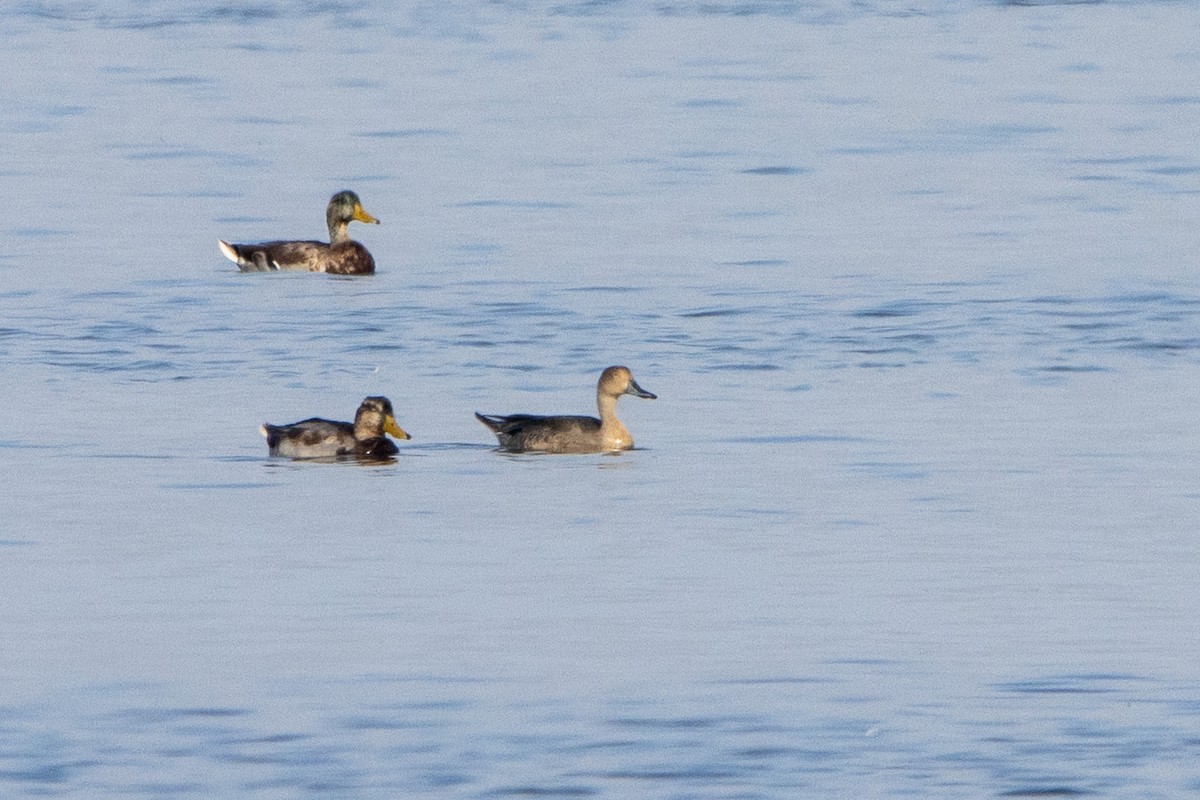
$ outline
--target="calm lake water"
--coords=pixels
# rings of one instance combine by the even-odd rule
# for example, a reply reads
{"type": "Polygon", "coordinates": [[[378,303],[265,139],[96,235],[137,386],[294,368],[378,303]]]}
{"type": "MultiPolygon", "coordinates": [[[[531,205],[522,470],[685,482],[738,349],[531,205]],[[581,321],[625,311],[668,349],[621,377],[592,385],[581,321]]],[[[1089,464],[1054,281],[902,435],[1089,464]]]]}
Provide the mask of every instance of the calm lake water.
{"type": "Polygon", "coordinates": [[[1200,790],[1200,236],[1200,6],[1185,3],[733,2],[182,3],[8,2],[0,23],[0,183],[8,200],[0,252],[0,796],[92,798],[767,798],[1194,797],[1200,790]],[[504,456],[471,412],[591,413],[598,371],[623,363],[660,399],[620,404],[640,449],[614,456],[504,456]],[[215,242],[324,236],[323,205],[340,188],[354,188],[382,225],[351,228],[380,264],[372,278],[237,274],[215,242]],[[269,459],[257,425],[318,415],[347,420],[366,394],[387,394],[413,440],[387,465],[311,464],[269,459]]]}

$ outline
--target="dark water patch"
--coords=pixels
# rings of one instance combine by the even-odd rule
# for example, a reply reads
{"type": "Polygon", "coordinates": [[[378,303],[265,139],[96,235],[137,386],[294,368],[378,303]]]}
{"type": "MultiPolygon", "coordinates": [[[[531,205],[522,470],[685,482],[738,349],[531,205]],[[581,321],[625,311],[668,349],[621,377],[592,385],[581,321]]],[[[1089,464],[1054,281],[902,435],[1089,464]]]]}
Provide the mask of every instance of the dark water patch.
{"type": "Polygon", "coordinates": [[[17,449],[40,450],[59,450],[62,446],[58,444],[54,444],[43,442],[32,442],[25,440],[0,440],[0,449],[17,449]]]}
{"type": "Polygon", "coordinates": [[[498,314],[506,316],[527,317],[577,317],[577,312],[561,308],[554,308],[531,302],[515,301],[500,301],[496,302],[481,303],[479,307],[488,314],[498,314]]]}
{"type": "Polygon", "coordinates": [[[212,163],[234,169],[247,169],[266,166],[267,162],[260,158],[236,152],[206,150],[197,148],[177,148],[141,149],[129,148],[125,156],[128,160],[142,162],[192,160],[212,163]]]}
{"type": "MultiPolygon", "coordinates": [[[[296,118],[287,118],[260,116],[237,116],[230,119],[232,123],[259,126],[288,126],[296,124],[296,118]]],[[[241,196],[241,193],[234,193],[233,196],[241,196]]]]}
{"type": "Polygon", "coordinates": [[[784,165],[769,165],[764,166],[739,170],[743,174],[761,176],[788,176],[803,175],[812,171],[807,168],[784,165]]]}
{"type": "Polygon", "coordinates": [[[686,150],[684,151],[679,151],[674,154],[676,158],[688,160],[704,160],[725,159],[737,154],[733,151],[699,150],[686,150]]]}
{"type": "Polygon", "coordinates": [[[60,105],[52,105],[45,107],[44,112],[48,115],[54,117],[73,117],[80,116],[87,113],[92,110],[90,106],[66,104],[60,105]]]}
{"type": "Polygon", "coordinates": [[[677,105],[678,107],[692,109],[722,109],[722,110],[739,108],[743,105],[741,101],[725,98],[698,98],[681,101],[677,105]]]}
{"type": "MultiPolygon", "coordinates": [[[[236,215],[234,216],[219,216],[214,218],[214,222],[221,225],[256,224],[274,221],[273,218],[260,215],[236,215]]],[[[243,273],[235,267],[231,267],[228,271],[241,275],[252,275],[255,273],[243,273]]]]}
{"type": "Polygon", "coordinates": [[[424,783],[435,789],[448,789],[469,784],[475,780],[470,776],[462,773],[447,770],[445,771],[431,771],[424,773],[421,777],[424,783]]]}
{"type": "Polygon", "coordinates": [[[213,483],[166,483],[158,485],[164,489],[191,491],[220,491],[253,489],[276,488],[281,484],[276,483],[247,481],[247,482],[213,483]]]}
{"type": "Polygon", "coordinates": [[[591,739],[572,742],[555,748],[556,752],[569,753],[586,753],[591,752],[600,753],[624,751],[636,751],[641,750],[644,744],[641,740],[629,738],[631,739],[591,739]]]}
{"type": "MultiPolygon", "coordinates": [[[[467,361],[463,366],[469,369],[484,370],[497,370],[513,372],[532,373],[539,372],[547,368],[545,365],[524,363],[519,364],[467,361]]],[[[546,391],[546,387],[540,387],[539,390],[546,391]]]]}
{"type": "Polygon", "coordinates": [[[355,352],[395,352],[404,351],[410,349],[407,345],[399,343],[390,343],[372,342],[363,344],[362,343],[350,346],[349,349],[355,352]]]}
{"type": "Polygon", "coordinates": [[[604,293],[627,294],[645,292],[645,287],[616,285],[593,285],[587,286],[567,287],[564,292],[571,293],[604,293]]]}
{"type": "Polygon", "coordinates": [[[777,267],[788,266],[790,262],[783,259],[749,259],[749,260],[725,262],[721,262],[721,266],[748,267],[777,267]]]}
{"type": "Polygon", "coordinates": [[[452,204],[453,208],[497,208],[540,211],[549,210],[558,210],[575,208],[576,204],[557,201],[527,201],[503,199],[483,199],[452,204]]]}
{"type": "Polygon", "coordinates": [[[20,770],[6,770],[0,771],[0,780],[7,780],[20,783],[51,784],[64,784],[71,780],[80,771],[100,765],[100,761],[75,761],[71,762],[44,764],[20,770]]]}
{"type": "MultiPolygon", "coordinates": [[[[888,341],[903,342],[908,342],[920,345],[933,345],[939,343],[939,337],[934,334],[926,332],[910,331],[896,333],[887,337],[888,341]]],[[[907,352],[914,352],[907,348],[903,349],[907,352]]]]}
{"type": "Polygon", "coordinates": [[[601,777],[617,780],[664,782],[726,781],[746,775],[745,769],[707,765],[698,765],[690,768],[667,767],[615,770],[601,773],[601,777]]]}
{"type": "Polygon", "coordinates": [[[1085,674],[1076,676],[1070,675],[1022,680],[995,684],[993,688],[999,692],[1030,695],[1052,695],[1105,694],[1119,691],[1110,683],[1143,680],[1135,676],[1118,674],[1085,674]]]}
{"type": "Polygon", "coordinates": [[[827,762],[842,758],[844,754],[834,750],[822,750],[788,746],[761,746],[734,750],[731,754],[737,758],[757,761],[776,762],[783,760],[802,763],[827,762]]]}
{"type": "Polygon", "coordinates": [[[181,719],[203,718],[208,719],[223,719],[252,716],[253,710],[246,708],[220,707],[184,707],[167,710],[168,716],[181,719]]]}
{"type": "Polygon", "coordinates": [[[1093,364],[1056,364],[1054,365],[1047,365],[1033,368],[1038,372],[1049,373],[1083,373],[1112,372],[1111,368],[1093,364]]]}
{"type": "Polygon", "coordinates": [[[622,717],[609,720],[608,724],[622,728],[659,730],[704,729],[715,728],[729,720],[721,718],[703,717],[664,718],[648,717],[622,717]]]}
{"type": "Polygon", "coordinates": [[[1076,797],[1093,795],[1095,792],[1063,786],[1050,785],[1015,789],[1000,792],[998,797],[1039,798],[1076,797]]]}
{"type": "Polygon", "coordinates": [[[879,319],[901,318],[915,316],[925,313],[939,305],[928,301],[914,300],[898,300],[881,305],[867,308],[852,312],[851,316],[856,318],[879,319]]]}
{"type": "Polygon", "coordinates": [[[722,214],[722,217],[734,220],[757,220],[783,216],[784,212],[778,209],[756,209],[754,210],[734,210],[722,214]]]}
{"type": "Polygon", "coordinates": [[[724,685],[749,686],[803,685],[816,684],[827,684],[839,682],[836,678],[825,677],[803,676],[771,676],[767,677],[732,679],[715,681],[714,683],[724,685]]]}
{"type": "Polygon", "coordinates": [[[311,734],[303,733],[278,733],[276,734],[269,734],[238,739],[233,740],[231,743],[236,744],[255,745],[274,744],[289,744],[309,740],[313,738],[311,734]]]}
{"type": "Polygon", "coordinates": [[[101,341],[135,339],[143,337],[160,335],[162,331],[145,324],[126,321],[119,321],[113,320],[99,322],[86,327],[83,334],[74,338],[84,341],[101,341]]]}
{"type": "Polygon", "coordinates": [[[752,314],[756,313],[757,309],[745,308],[722,307],[724,308],[715,308],[701,309],[693,311],[683,312],[678,315],[680,318],[695,319],[717,317],[738,316],[752,314]]]}
{"type": "Polygon", "coordinates": [[[398,731],[426,729],[440,727],[440,724],[426,720],[396,719],[373,715],[371,716],[358,716],[345,719],[340,722],[342,726],[350,730],[361,731],[398,731]]]}
{"type": "Polygon", "coordinates": [[[298,761],[295,757],[283,754],[268,754],[230,753],[216,753],[210,756],[213,761],[236,765],[271,766],[286,765],[298,761]]]}
{"type": "Polygon", "coordinates": [[[10,235],[25,238],[48,238],[73,235],[74,231],[63,229],[47,227],[19,227],[9,229],[10,235]]]}
{"type": "Polygon", "coordinates": [[[897,667],[904,666],[907,662],[895,659],[868,657],[855,657],[849,658],[831,659],[823,663],[835,666],[866,667],[897,667]]]}
{"type": "Polygon", "coordinates": [[[730,371],[735,372],[759,372],[778,371],[784,368],[781,365],[768,363],[740,362],[742,363],[720,364],[711,365],[704,371],[726,372],[730,371]]]}
{"type": "Polygon", "coordinates": [[[200,795],[208,789],[201,783],[144,782],[129,785],[123,789],[133,795],[143,795],[156,798],[174,797],[188,795],[200,795]]]}
{"type": "Polygon", "coordinates": [[[917,465],[900,462],[855,462],[847,465],[852,470],[886,478],[907,481],[925,480],[931,476],[929,470],[922,468],[917,465]]]}
{"type": "MultiPolygon", "coordinates": [[[[386,84],[377,80],[366,78],[354,77],[356,78],[342,78],[335,81],[334,86],[340,89],[371,90],[377,90],[382,88],[386,84]]],[[[351,182],[358,180],[358,178],[353,178],[351,182]]]]}
{"type": "Polygon", "coordinates": [[[175,459],[178,456],[146,453],[97,453],[80,456],[84,458],[104,460],[135,461],[166,461],[175,459]]]}
{"type": "Polygon", "coordinates": [[[100,373],[110,373],[135,375],[143,373],[178,372],[182,366],[174,362],[144,359],[134,359],[130,361],[119,361],[133,354],[123,351],[103,350],[85,354],[51,351],[47,352],[48,358],[43,362],[49,366],[62,367],[100,373]],[[109,356],[108,360],[93,360],[98,356],[109,356]]]}
{"type": "Polygon", "coordinates": [[[845,435],[799,434],[801,435],[747,436],[716,440],[723,443],[761,445],[805,444],[814,443],[841,443],[852,442],[859,443],[871,441],[865,438],[845,435]]]}
{"type": "Polygon", "coordinates": [[[1188,94],[1176,94],[1151,98],[1150,103],[1154,105],[1175,106],[1184,105],[1182,106],[1200,105],[1200,95],[1188,94]]]}
{"type": "Polygon", "coordinates": [[[1180,341],[1163,341],[1131,340],[1115,343],[1120,349],[1153,353],[1177,353],[1200,349],[1200,338],[1180,341]]]}
{"type": "Polygon", "coordinates": [[[1083,331],[1108,330],[1119,326],[1117,323],[1110,321],[1096,321],[1092,322],[1062,323],[1061,327],[1067,330],[1076,331],[1083,331]]]}
{"type": "Polygon", "coordinates": [[[746,520],[754,519],[761,525],[771,520],[790,523],[795,516],[795,511],[785,508],[768,508],[740,506],[736,507],[697,506],[685,511],[679,512],[681,516],[708,519],[746,520]]]}
{"type": "MultiPolygon", "coordinates": [[[[857,355],[874,356],[884,356],[896,354],[909,355],[915,355],[917,351],[912,348],[895,346],[891,347],[872,347],[852,348],[846,351],[857,355]]],[[[878,366],[878,364],[872,364],[868,362],[862,362],[859,366],[878,366]]],[[[903,364],[898,363],[893,366],[900,366],[903,364]]]]}
{"type": "Polygon", "coordinates": [[[1200,165],[1185,164],[1153,168],[1145,170],[1151,174],[1173,177],[1178,176],[1191,175],[1200,174],[1200,165]]]}
{"type": "Polygon", "coordinates": [[[506,797],[557,798],[590,797],[600,794],[599,790],[591,787],[577,786],[535,786],[531,785],[497,789],[486,792],[483,797],[506,797]]]}
{"type": "Polygon", "coordinates": [[[396,129],[380,130],[361,133],[356,135],[366,138],[396,140],[404,140],[422,138],[445,138],[457,135],[457,132],[448,129],[426,128],[415,128],[411,129],[396,129]]]}
{"type": "Polygon", "coordinates": [[[1156,163],[1161,163],[1167,161],[1168,157],[1160,155],[1126,155],[1122,156],[1085,158],[1076,158],[1068,159],[1063,163],[1090,166],[1135,166],[1156,163]]]}
{"type": "Polygon", "coordinates": [[[145,85],[159,85],[173,87],[202,86],[209,86],[216,85],[217,81],[213,78],[196,75],[181,75],[183,74],[158,77],[151,77],[143,79],[139,82],[145,85]]]}
{"type": "Polygon", "coordinates": [[[105,29],[144,31],[196,25],[202,26],[221,24],[254,25],[272,21],[327,17],[344,21],[351,12],[359,10],[358,6],[329,0],[319,2],[291,3],[282,5],[269,2],[256,2],[233,4],[214,2],[197,5],[181,5],[164,2],[141,3],[137,13],[113,11],[111,6],[100,3],[69,3],[39,2],[22,4],[20,14],[37,19],[86,24],[105,29]]]}
{"type": "Polygon", "coordinates": [[[1084,302],[1080,299],[1061,295],[1042,295],[1030,298],[1028,302],[1034,305],[1069,306],[1084,302]]]}

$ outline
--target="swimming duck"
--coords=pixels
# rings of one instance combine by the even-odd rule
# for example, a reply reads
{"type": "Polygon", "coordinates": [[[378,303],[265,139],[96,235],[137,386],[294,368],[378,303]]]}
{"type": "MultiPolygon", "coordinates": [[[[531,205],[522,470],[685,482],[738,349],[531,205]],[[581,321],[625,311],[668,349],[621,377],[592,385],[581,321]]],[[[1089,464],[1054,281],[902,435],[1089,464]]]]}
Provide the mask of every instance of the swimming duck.
{"type": "Polygon", "coordinates": [[[330,199],[326,212],[330,241],[329,245],[318,241],[276,241],[254,244],[233,244],[219,239],[220,250],[230,260],[237,264],[243,272],[266,271],[306,271],[345,275],[373,274],[375,270],[374,259],[364,246],[350,238],[347,227],[351,220],[378,225],[380,221],[365,211],[358,196],[353,191],[340,191],[330,199]]]}
{"type": "Polygon", "coordinates": [[[391,402],[385,396],[366,397],[358,409],[353,423],[313,418],[286,425],[263,424],[259,429],[266,438],[271,455],[295,458],[329,458],[352,456],[367,460],[385,458],[399,452],[396,444],[386,437],[385,433],[404,440],[412,438],[396,423],[391,402]]]}
{"type": "Polygon", "coordinates": [[[496,434],[501,449],[512,452],[535,451],[554,453],[580,453],[603,452],[632,449],[634,439],[616,416],[616,404],[621,395],[628,394],[647,399],[656,399],[656,395],[641,388],[634,379],[630,370],[623,366],[611,366],[604,370],[597,384],[597,402],[600,418],[585,416],[540,416],[524,414],[502,416],[475,414],[477,419],[496,434]]]}

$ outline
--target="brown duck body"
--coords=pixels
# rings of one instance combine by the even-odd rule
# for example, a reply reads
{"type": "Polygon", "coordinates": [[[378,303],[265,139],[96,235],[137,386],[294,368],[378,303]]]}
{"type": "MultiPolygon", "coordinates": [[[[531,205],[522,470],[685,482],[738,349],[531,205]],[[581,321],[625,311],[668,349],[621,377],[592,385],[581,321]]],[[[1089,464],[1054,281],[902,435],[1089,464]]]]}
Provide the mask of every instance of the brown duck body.
{"type": "Polygon", "coordinates": [[[221,240],[222,251],[245,272],[293,271],[322,272],[343,275],[362,275],[375,273],[375,263],[372,256],[363,245],[353,240],[346,240],[332,245],[317,241],[277,241],[253,244],[231,244],[221,240]]]}
{"type": "Polygon", "coordinates": [[[605,369],[597,383],[597,405],[601,417],[564,415],[548,416],[521,414],[503,416],[475,413],[476,418],[496,435],[501,449],[512,452],[582,453],[606,452],[633,449],[633,437],[616,416],[616,401],[623,393],[654,400],[656,395],[641,388],[626,367],[615,366],[605,369]]]}
{"type": "Polygon", "coordinates": [[[375,261],[364,246],[351,238],[348,232],[349,221],[378,224],[378,220],[366,212],[356,194],[350,191],[342,191],[332,197],[327,208],[327,222],[330,238],[330,243],[308,240],[281,240],[250,244],[233,244],[219,239],[220,251],[244,272],[294,271],[321,272],[343,275],[361,275],[375,273],[375,261]]]}
{"type": "Polygon", "coordinates": [[[398,447],[386,437],[370,437],[361,441],[355,438],[353,423],[313,418],[298,422],[279,426],[264,423],[263,428],[271,455],[295,458],[327,458],[347,456],[372,457],[384,457],[398,453],[398,447]]]}
{"type": "Polygon", "coordinates": [[[337,458],[351,456],[367,460],[385,458],[398,452],[398,448],[385,434],[390,434],[402,439],[411,438],[396,422],[390,401],[384,397],[367,397],[360,406],[353,423],[313,418],[285,425],[263,424],[260,429],[266,438],[270,455],[294,458],[337,458]]]}
{"type": "Polygon", "coordinates": [[[476,413],[476,417],[496,435],[501,449],[516,452],[530,451],[564,453],[585,453],[628,449],[632,447],[632,437],[611,435],[606,443],[602,430],[602,420],[588,416],[546,416],[519,414],[503,416],[476,413]]]}

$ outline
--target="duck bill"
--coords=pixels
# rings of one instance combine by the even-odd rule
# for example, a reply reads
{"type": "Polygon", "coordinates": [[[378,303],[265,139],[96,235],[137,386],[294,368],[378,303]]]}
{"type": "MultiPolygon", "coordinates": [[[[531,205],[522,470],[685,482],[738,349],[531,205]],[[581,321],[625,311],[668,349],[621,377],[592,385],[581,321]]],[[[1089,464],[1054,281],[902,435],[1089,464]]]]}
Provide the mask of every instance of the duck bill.
{"type": "Polygon", "coordinates": [[[640,398],[649,399],[657,399],[657,395],[647,391],[638,385],[636,381],[631,380],[628,388],[625,393],[633,395],[640,398]]]}
{"type": "Polygon", "coordinates": [[[379,224],[379,220],[370,215],[363,207],[360,203],[356,203],[354,207],[353,216],[354,220],[366,223],[375,224],[379,224]]]}
{"type": "Polygon", "coordinates": [[[385,432],[398,439],[406,440],[411,439],[410,435],[400,427],[393,416],[388,415],[385,420],[385,424],[384,428],[385,432]]]}

